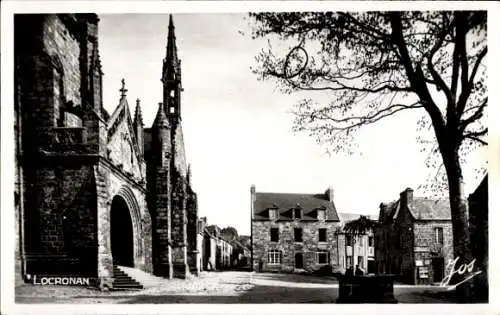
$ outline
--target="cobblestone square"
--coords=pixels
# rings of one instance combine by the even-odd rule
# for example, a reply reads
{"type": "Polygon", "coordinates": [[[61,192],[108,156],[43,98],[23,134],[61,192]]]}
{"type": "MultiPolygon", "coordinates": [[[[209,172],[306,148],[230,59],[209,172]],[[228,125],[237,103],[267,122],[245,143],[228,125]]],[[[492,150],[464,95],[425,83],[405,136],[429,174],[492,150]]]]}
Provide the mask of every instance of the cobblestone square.
{"type": "MultiPolygon", "coordinates": [[[[81,303],[88,304],[103,303],[120,304],[124,303],[139,304],[184,303],[278,303],[288,304],[303,303],[335,303],[338,296],[338,282],[333,278],[323,278],[303,275],[291,274],[261,273],[234,271],[224,272],[204,272],[199,277],[186,280],[177,279],[171,280],[161,280],[143,290],[133,291],[116,291],[104,292],[83,288],[54,286],[52,287],[28,285],[19,283],[16,288],[16,303],[81,303]]],[[[453,303],[450,294],[445,294],[442,288],[431,286],[421,286],[395,285],[395,295],[399,303],[453,303]]]]}

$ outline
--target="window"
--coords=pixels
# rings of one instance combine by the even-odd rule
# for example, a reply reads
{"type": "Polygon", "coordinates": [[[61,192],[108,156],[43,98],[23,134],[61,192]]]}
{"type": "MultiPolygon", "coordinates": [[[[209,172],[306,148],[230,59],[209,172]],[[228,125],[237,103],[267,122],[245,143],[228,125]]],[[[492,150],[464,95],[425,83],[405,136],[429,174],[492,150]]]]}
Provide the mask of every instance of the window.
{"type": "Polygon", "coordinates": [[[358,260],[357,264],[359,267],[360,268],[364,269],[363,258],[362,256],[358,256],[358,260]]]}
{"type": "Polygon", "coordinates": [[[281,264],[282,259],[282,255],[281,251],[277,250],[270,250],[272,251],[268,251],[268,264],[275,265],[281,264]]]}
{"type": "Polygon", "coordinates": [[[369,236],[368,240],[369,244],[368,246],[371,247],[375,246],[374,245],[374,238],[373,236],[369,236]]]}
{"type": "Polygon", "coordinates": [[[327,252],[318,252],[317,254],[317,258],[318,264],[328,264],[329,262],[329,253],[327,252]]]}
{"type": "Polygon", "coordinates": [[[325,228],[321,228],[318,230],[319,234],[318,241],[321,242],[326,242],[327,240],[327,229],[325,228]]]}
{"type": "Polygon", "coordinates": [[[279,229],[277,228],[271,228],[270,233],[270,240],[273,242],[278,242],[279,240],[279,229]]]}
{"type": "Polygon", "coordinates": [[[294,231],[294,241],[296,242],[300,242],[304,241],[302,239],[302,228],[295,228],[294,231]]]}
{"type": "Polygon", "coordinates": [[[443,245],[444,242],[443,237],[443,228],[441,227],[437,227],[439,228],[435,228],[435,242],[438,244],[443,245]]]}
{"type": "Polygon", "coordinates": [[[294,208],[294,213],[295,219],[301,219],[302,217],[301,209],[300,208],[296,208],[295,210],[294,208]]]}
{"type": "Polygon", "coordinates": [[[352,239],[351,235],[347,234],[345,235],[346,245],[347,246],[352,246],[352,239]]]}

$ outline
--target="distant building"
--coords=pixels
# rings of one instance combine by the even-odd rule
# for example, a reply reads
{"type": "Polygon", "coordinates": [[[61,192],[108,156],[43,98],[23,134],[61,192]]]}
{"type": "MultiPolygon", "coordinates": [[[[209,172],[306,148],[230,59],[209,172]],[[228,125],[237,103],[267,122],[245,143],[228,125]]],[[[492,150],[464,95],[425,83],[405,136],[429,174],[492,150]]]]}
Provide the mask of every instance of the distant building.
{"type": "Polygon", "coordinates": [[[202,263],[203,261],[202,269],[207,271],[211,271],[216,270],[217,265],[217,238],[213,235],[205,228],[203,232],[203,258],[202,263]]]}
{"type": "Polygon", "coordinates": [[[239,240],[235,239],[230,242],[233,247],[232,259],[232,263],[234,267],[248,267],[250,266],[250,262],[251,252],[246,246],[242,244],[239,240]]]}
{"type": "MultiPolygon", "coordinates": [[[[224,239],[221,235],[221,228],[215,225],[211,225],[204,228],[203,252],[202,265],[202,270],[220,270],[227,269],[233,266],[231,257],[232,259],[233,246],[230,241],[224,239]]],[[[204,224],[206,224],[206,218],[204,218],[204,224]]]]}
{"type": "Polygon", "coordinates": [[[336,231],[340,224],[339,218],[333,200],[333,191],[331,187],[323,194],[304,194],[256,192],[255,186],[251,185],[251,207],[252,223],[251,230],[252,252],[252,266],[255,271],[275,271],[288,272],[311,271],[330,266],[337,267],[338,257],[338,247],[336,235],[336,231]]]}
{"type": "Polygon", "coordinates": [[[198,272],[205,270],[204,257],[205,257],[204,253],[206,252],[205,247],[204,238],[205,240],[205,228],[207,219],[206,217],[202,217],[198,219],[197,224],[197,246],[196,246],[198,254],[197,259],[196,267],[198,272]]]}
{"type": "Polygon", "coordinates": [[[347,222],[359,219],[361,215],[376,221],[378,217],[360,214],[344,213],[338,213],[341,221],[341,225],[337,233],[338,238],[339,258],[338,264],[342,270],[346,270],[350,267],[354,268],[358,266],[365,271],[365,273],[376,273],[374,242],[374,231],[371,230],[366,232],[366,234],[362,235],[353,236],[346,233],[342,229],[347,222]]]}
{"type": "Polygon", "coordinates": [[[453,258],[453,243],[450,206],[448,200],[433,200],[425,198],[414,198],[412,189],[408,188],[400,193],[400,199],[390,203],[380,205],[379,221],[382,225],[375,231],[375,257],[379,273],[395,274],[400,276],[400,280],[406,283],[417,284],[425,284],[439,282],[443,279],[447,262],[453,258]]]}

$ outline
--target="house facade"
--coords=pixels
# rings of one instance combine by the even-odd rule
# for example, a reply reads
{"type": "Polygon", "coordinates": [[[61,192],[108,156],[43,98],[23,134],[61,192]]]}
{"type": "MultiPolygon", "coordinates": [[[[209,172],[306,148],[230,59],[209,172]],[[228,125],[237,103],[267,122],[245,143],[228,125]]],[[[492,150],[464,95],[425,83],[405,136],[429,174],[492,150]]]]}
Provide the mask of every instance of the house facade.
{"type": "Polygon", "coordinates": [[[207,243],[210,243],[211,248],[215,247],[215,251],[211,253],[211,257],[213,261],[214,258],[214,264],[211,265],[215,266],[213,270],[218,270],[227,269],[232,267],[232,258],[233,246],[230,241],[225,239],[221,234],[221,229],[216,225],[211,225],[206,227],[207,233],[207,243]]]}
{"type": "Polygon", "coordinates": [[[251,190],[251,209],[252,223],[251,228],[252,262],[253,271],[290,272],[313,271],[327,267],[337,267],[338,259],[338,246],[336,232],[340,224],[333,198],[333,190],[331,186],[324,194],[302,194],[257,192],[253,184],[251,190]]]}
{"type": "Polygon", "coordinates": [[[185,157],[182,127],[181,104],[181,72],[172,17],[169,24],[166,56],[163,62],[162,77],[163,93],[156,118],[151,128],[144,128],[141,106],[140,101],[136,101],[134,113],[130,108],[124,79],[118,97],[118,104],[111,115],[103,107],[102,67],[99,55],[98,15],[93,14],[17,14],[14,19],[15,85],[16,186],[15,198],[19,255],[23,276],[27,274],[58,275],[82,275],[93,278],[101,284],[113,285],[114,267],[118,265],[134,267],[164,277],[185,277],[196,272],[197,250],[196,245],[197,198],[191,184],[191,175],[185,157]]]}
{"type": "Polygon", "coordinates": [[[439,282],[444,278],[446,265],[450,259],[453,259],[453,242],[450,207],[448,200],[436,200],[414,197],[412,188],[408,188],[400,193],[400,198],[393,202],[380,204],[379,220],[380,226],[375,232],[375,256],[378,272],[385,274],[397,274],[402,282],[413,284],[427,284],[439,282]]]}
{"type": "MultiPolygon", "coordinates": [[[[338,264],[342,270],[346,270],[351,267],[354,268],[358,266],[367,273],[376,273],[374,237],[374,231],[370,230],[365,233],[366,234],[353,236],[348,234],[343,231],[343,227],[347,222],[359,219],[362,214],[344,213],[338,213],[341,221],[341,226],[337,233],[339,249],[339,259],[338,264]]],[[[374,216],[364,215],[370,219],[377,220],[374,216]]]]}

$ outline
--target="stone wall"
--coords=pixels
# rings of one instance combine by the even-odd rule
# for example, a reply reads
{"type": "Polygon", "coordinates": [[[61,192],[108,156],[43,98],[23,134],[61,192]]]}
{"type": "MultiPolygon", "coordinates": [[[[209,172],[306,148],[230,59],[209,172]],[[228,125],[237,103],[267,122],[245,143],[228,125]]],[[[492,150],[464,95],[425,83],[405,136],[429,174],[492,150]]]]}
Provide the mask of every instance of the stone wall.
{"type": "Polygon", "coordinates": [[[75,165],[71,167],[39,167],[36,171],[36,180],[30,183],[34,185],[25,186],[25,193],[28,203],[24,210],[27,217],[24,221],[24,229],[30,242],[26,246],[27,273],[58,274],[64,273],[96,276],[97,241],[96,224],[95,183],[92,168],[75,165]]]}
{"type": "Polygon", "coordinates": [[[453,244],[452,225],[450,221],[417,221],[414,225],[414,236],[415,238],[414,243],[416,249],[422,249],[420,253],[415,253],[415,260],[423,261],[424,267],[428,267],[428,278],[423,279],[419,279],[418,274],[416,276],[415,283],[430,283],[442,280],[440,279],[435,279],[432,263],[432,258],[443,258],[444,266],[445,268],[450,259],[453,260],[453,244]],[[435,236],[435,228],[443,228],[443,245],[437,244],[435,236]]]}
{"type": "Polygon", "coordinates": [[[80,91],[81,79],[81,74],[79,64],[79,60],[81,52],[80,47],[80,43],[77,37],[78,35],[71,32],[57,15],[48,15],[44,27],[44,33],[43,40],[45,49],[50,56],[57,56],[61,64],[63,72],[63,86],[64,96],[67,101],[71,101],[75,104],[82,104],[80,91]]]}
{"type": "Polygon", "coordinates": [[[337,240],[335,232],[340,223],[336,222],[323,222],[319,221],[315,222],[288,221],[284,222],[258,221],[254,220],[252,223],[252,243],[254,266],[254,270],[259,270],[259,261],[263,262],[263,271],[280,271],[293,272],[295,269],[295,253],[303,253],[303,260],[304,270],[311,271],[316,270],[322,267],[317,261],[316,251],[325,251],[329,253],[329,264],[333,266],[337,266],[338,258],[337,240]],[[269,265],[268,262],[267,252],[274,249],[282,251],[282,265],[269,265]],[[327,228],[327,242],[323,243],[318,243],[318,228],[327,228]],[[303,228],[302,235],[303,243],[294,243],[294,228],[303,228]],[[279,242],[270,242],[270,228],[279,228],[279,242]]]}
{"type": "Polygon", "coordinates": [[[177,170],[182,177],[187,178],[187,165],[185,151],[183,134],[182,127],[181,123],[177,124],[175,129],[172,129],[173,135],[172,134],[173,145],[172,145],[174,153],[174,165],[177,170]]]}
{"type": "Polygon", "coordinates": [[[196,195],[188,185],[187,194],[186,210],[187,214],[187,241],[188,263],[191,273],[197,273],[199,270],[198,258],[198,254],[200,250],[198,247],[198,229],[197,200],[196,195]]]}

